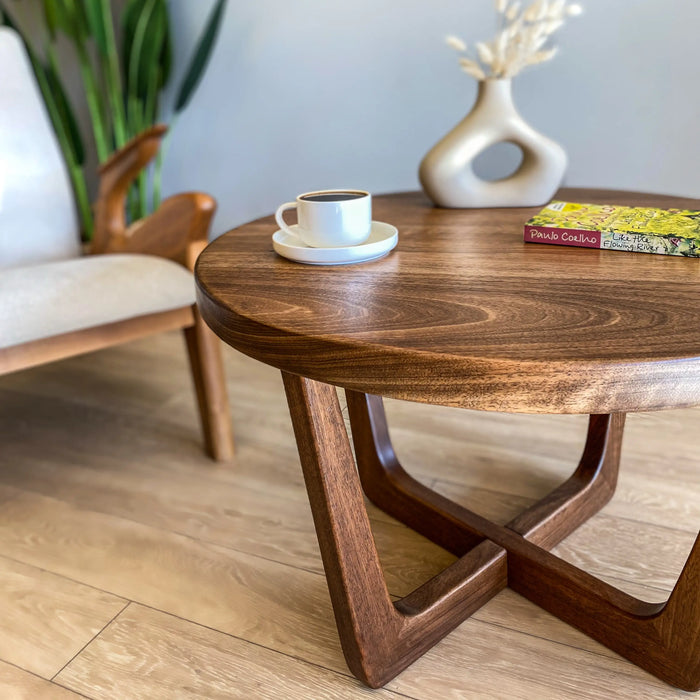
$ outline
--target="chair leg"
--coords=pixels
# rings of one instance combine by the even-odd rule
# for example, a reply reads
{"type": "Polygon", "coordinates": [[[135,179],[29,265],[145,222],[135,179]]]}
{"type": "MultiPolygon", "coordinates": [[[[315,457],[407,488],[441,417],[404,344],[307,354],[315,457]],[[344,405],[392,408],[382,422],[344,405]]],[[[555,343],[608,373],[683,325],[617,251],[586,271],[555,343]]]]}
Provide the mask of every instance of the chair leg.
{"type": "Polygon", "coordinates": [[[206,450],[209,455],[218,461],[226,461],[232,459],[234,450],[229,406],[222,363],[219,340],[202,319],[196,307],[194,313],[195,321],[194,325],[184,329],[185,336],[198,403],[206,450]]]}

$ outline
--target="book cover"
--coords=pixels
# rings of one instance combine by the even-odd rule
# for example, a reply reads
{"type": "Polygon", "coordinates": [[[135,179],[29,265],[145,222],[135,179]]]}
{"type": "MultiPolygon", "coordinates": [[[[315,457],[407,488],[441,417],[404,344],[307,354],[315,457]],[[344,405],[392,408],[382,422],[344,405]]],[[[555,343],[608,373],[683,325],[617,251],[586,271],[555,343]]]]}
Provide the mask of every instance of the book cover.
{"type": "Polygon", "coordinates": [[[576,203],[559,201],[553,201],[524,225],[524,240],[528,242],[623,251],[694,257],[700,257],[700,211],[576,203]]]}

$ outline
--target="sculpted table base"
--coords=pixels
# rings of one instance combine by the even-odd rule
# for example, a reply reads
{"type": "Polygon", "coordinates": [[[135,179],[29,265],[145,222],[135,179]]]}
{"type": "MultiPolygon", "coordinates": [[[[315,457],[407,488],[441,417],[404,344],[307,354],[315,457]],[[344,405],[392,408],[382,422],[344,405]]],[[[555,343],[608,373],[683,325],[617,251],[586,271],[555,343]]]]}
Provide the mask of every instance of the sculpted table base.
{"type": "Polygon", "coordinates": [[[625,414],[591,415],[584,452],[574,474],[554,491],[503,526],[492,523],[417,482],[401,467],[392,448],[381,397],[346,390],[357,468],[334,387],[283,372],[285,387],[342,647],[350,670],[369,687],[381,687],[507,586],[663,680],[685,690],[700,690],[700,535],[667,604],[648,604],[624,593],[548,552],[608,502],[615,491],[625,414]],[[460,558],[448,568],[400,600],[392,602],[385,584],[361,491],[379,508],[460,558]]]}
{"type": "MultiPolygon", "coordinates": [[[[366,264],[335,267],[299,265],[277,256],[272,249],[273,217],[256,220],[216,239],[199,258],[196,271],[199,309],[209,326],[231,346],[282,371],[305,478],[342,645],[350,670],[368,685],[379,688],[507,586],[663,680],[686,690],[700,690],[700,537],[696,542],[667,603],[651,604],[635,599],[550,553],[551,549],[606,504],[615,490],[625,414],[700,406],[700,259],[524,244],[523,225],[538,209],[434,209],[420,192],[374,197],[373,218],[398,227],[399,243],[387,257],[366,264]],[[582,458],[569,480],[505,525],[494,524],[422,485],[403,470],[391,446],[381,397],[476,410],[518,413],[591,415],[582,458]],[[363,491],[379,508],[459,557],[451,566],[397,602],[389,597],[366,513],[363,491]],[[353,453],[338,402],[336,386],[346,390],[354,448],[353,453]]],[[[698,200],[603,190],[561,190],[557,200],[699,210],[698,200]]]]}

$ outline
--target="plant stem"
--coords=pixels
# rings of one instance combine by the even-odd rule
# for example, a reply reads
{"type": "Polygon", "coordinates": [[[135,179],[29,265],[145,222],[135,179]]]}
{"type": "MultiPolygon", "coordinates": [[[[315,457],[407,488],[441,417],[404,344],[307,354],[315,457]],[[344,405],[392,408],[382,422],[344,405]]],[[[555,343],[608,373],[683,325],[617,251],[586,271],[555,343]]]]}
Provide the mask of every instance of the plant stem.
{"type": "Polygon", "coordinates": [[[143,106],[138,96],[139,74],[139,67],[148,25],[155,10],[155,0],[147,0],[141,15],[138,20],[134,35],[128,72],[128,83],[129,87],[128,102],[128,115],[130,128],[133,135],[138,134],[144,127],[144,119],[143,106]]]}
{"type": "Polygon", "coordinates": [[[121,148],[128,139],[125,109],[122,83],[118,59],[114,28],[109,0],[99,0],[102,17],[105,29],[105,34],[107,45],[107,54],[105,58],[106,65],[104,70],[108,96],[112,117],[116,147],[121,148]]]}
{"type": "Polygon", "coordinates": [[[88,241],[92,240],[93,234],[93,216],[84,173],[83,169],[75,163],[69,163],[68,168],[69,174],[72,182],[84,234],[84,238],[88,241]]]}
{"type": "MultiPolygon", "coordinates": [[[[144,113],[144,127],[148,127],[154,125],[157,119],[160,70],[158,65],[154,64],[150,68],[146,94],[143,107],[144,113]]],[[[141,191],[146,212],[148,214],[155,210],[154,197],[149,198],[146,185],[146,178],[144,181],[141,191]]],[[[154,168],[150,167],[144,173],[148,172],[148,179],[152,182],[154,174],[154,168]]]]}
{"type": "MultiPolygon", "coordinates": [[[[148,126],[147,108],[145,101],[141,99],[138,93],[140,63],[146,37],[146,32],[156,7],[156,0],[147,0],[139,17],[134,34],[128,71],[128,81],[127,112],[129,128],[132,135],[136,135],[148,126]]],[[[132,221],[145,216],[148,208],[148,186],[147,173],[144,169],[139,175],[130,193],[129,210],[132,221]]]]}
{"type": "Polygon", "coordinates": [[[100,103],[100,93],[97,85],[97,81],[86,50],[82,40],[76,40],[75,43],[81,75],[85,89],[86,98],[92,121],[96,147],[99,161],[105,161],[112,151],[108,136],[110,126],[104,116],[100,103]]]}

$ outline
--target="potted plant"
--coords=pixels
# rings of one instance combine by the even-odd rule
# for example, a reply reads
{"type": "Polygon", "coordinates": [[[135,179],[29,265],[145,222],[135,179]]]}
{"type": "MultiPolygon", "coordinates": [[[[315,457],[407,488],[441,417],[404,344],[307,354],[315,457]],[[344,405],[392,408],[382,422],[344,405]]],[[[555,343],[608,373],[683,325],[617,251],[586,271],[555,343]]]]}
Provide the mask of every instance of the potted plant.
{"type": "MultiPolygon", "coordinates": [[[[74,66],[80,74],[98,160],[102,163],[131,139],[164,119],[162,92],[170,77],[173,51],[168,4],[165,0],[126,0],[119,13],[119,32],[115,32],[114,9],[110,0],[44,0],[40,1],[43,36],[37,41],[31,41],[18,20],[23,0],[0,0],[0,20],[20,33],[24,42],[66,162],[75,194],[84,240],[92,239],[93,214],[88,193],[85,169],[86,140],[81,132],[61,76],[67,68],[59,64],[55,46],[60,33],[68,39],[73,50],[74,66]]],[[[216,0],[195,47],[171,108],[171,124],[188,104],[207,66],[225,10],[226,0],[216,0]]],[[[142,171],[129,194],[127,213],[129,220],[134,221],[157,209],[160,203],[163,154],[161,149],[153,171],[142,171]]]]}

